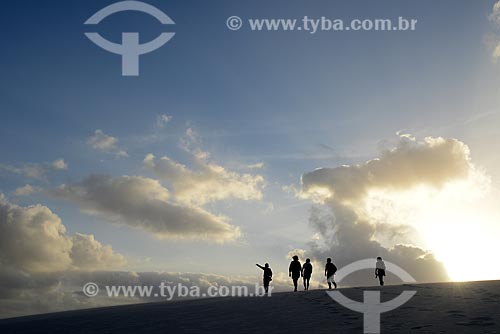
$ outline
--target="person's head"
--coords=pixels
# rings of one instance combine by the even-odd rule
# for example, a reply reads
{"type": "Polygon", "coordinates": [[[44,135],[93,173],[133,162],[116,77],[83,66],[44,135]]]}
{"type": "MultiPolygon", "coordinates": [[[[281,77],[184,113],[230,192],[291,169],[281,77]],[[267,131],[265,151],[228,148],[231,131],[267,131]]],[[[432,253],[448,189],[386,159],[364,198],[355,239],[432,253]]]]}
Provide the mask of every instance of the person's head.
{"type": "Polygon", "coordinates": [[[268,268],[269,268],[269,263],[265,263],[265,267],[268,268]]]}
{"type": "Polygon", "coordinates": [[[306,263],[310,263],[311,260],[308,258],[306,259],[306,263]]]}
{"type": "Polygon", "coordinates": [[[382,257],[378,256],[380,257],[377,257],[377,260],[380,261],[382,260],[382,257]]]}
{"type": "Polygon", "coordinates": [[[299,259],[297,255],[295,255],[291,258],[295,261],[299,261],[297,260],[299,259]]]}
{"type": "Polygon", "coordinates": [[[327,263],[331,263],[332,259],[331,258],[327,258],[327,263]]]}

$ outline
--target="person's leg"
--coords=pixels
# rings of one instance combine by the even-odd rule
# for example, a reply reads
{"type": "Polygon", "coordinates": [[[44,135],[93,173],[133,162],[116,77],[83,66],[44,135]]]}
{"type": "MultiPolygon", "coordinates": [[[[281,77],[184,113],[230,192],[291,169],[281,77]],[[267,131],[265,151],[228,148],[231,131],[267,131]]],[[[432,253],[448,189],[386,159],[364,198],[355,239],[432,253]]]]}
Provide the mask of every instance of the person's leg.
{"type": "Polygon", "coordinates": [[[303,281],[304,289],[307,290],[306,279],[307,278],[303,277],[303,281]]]}
{"type": "Polygon", "coordinates": [[[297,291],[298,282],[298,278],[293,278],[294,287],[294,291],[297,291]]]}
{"type": "Polygon", "coordinates": [[[329,289],[331,289],[331,282],[329,280],[328,283],[329,289]]]}
{"type": "Polygon", "coordinates": [[[309,290],[310,278],[307,278],[307,285],[306,290],[309,290]]]}
{"type": "Polygon", "coordinates": [[[333,279],[332,281],[334,285],[334,288],[337,289],[337,284],[333,279]]]}

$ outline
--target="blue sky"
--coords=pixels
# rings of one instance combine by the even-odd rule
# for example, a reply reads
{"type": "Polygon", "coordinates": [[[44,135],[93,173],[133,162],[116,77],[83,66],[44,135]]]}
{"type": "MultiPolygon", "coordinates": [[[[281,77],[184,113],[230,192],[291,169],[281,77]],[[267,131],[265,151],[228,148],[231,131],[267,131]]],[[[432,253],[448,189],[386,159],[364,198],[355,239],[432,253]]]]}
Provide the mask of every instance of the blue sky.
{"type": "MultiPolygon", "coordinates": [[[[0,191],[12,202],[24,206],[37,203],[44,204],[60,217],[69,231],[96,235],[96,239],[128,257],[131,269],[213,272],[223,274],[254,274],[253,263],[267,261],[286,267],[286,253],[293,248],[305,248],[313,233],[308,224],[310,202],[296,198],[281,187],[300,183],[300,175],[316,168],[360,163],[377,156],[379,147],[397,140],[395,133],[401,131],[420,137],[439,136],[458,138],[471,148],[473,160],[498,182],[500,161],[490,150],[498,140],[498,66],[492,62],[491,51],[485,40],[496,32],[488,20],[494,1],[315,1],[314,5],[306,1],[148,1],[169,15],[177,24],[167,29],[177,34],[165,46],[140,58],[140,77],[120,76],[120,57],[106,52],[90,42],[84,35],[87,29],[82,23],[95,12],[114,1],[4,1],[0,17],[4,39],[0,61],[0,165],[20,167],[28,163],[48,163],[61,158],[68,164],[67,170],[52,171],[42,181],[0,170],[0,191]],[[189,154],[178,145],[188,128],[194,130],[200,138],[199,149],[209,153],[213,162],[242,174],[241,166],[262,163],[264,168],[249,172],[264,176],[267,184],[261,200],[229,199],[205,205],[207,211],[227,216],[244,234],[243,240],[233,244],[214,244],[207,241],[159,240],[146,231],[104,222],[106,218],[81,213],[78,206],[42,193],[25,196],[14,196],[15,189],[27,184],[49,190],[63,184],[77,183],[92,174],[156,177],[142,165],[146,154],[165,155],[189,166],[189,154]],[[231,32],[224,23],[231,14],[247,18],[294,18],[327,16],[333,18],[396,18],[401,16],[419,19],[416,32],[398,32],[255,32],[247,28],[231,32]],[[99,129],[118,140],[118,146],[127,150],[128,158],[92,149],[87,140],[99,129]],[[158,115],[168,115],[173,118],[160,129],[156,124],[158,115]]],[[[165,28],[144,13],[115,13],[96,28],[106,38],[119,42],[122,31],[139,31],[143,42],[152,39],[165,28]]]]}

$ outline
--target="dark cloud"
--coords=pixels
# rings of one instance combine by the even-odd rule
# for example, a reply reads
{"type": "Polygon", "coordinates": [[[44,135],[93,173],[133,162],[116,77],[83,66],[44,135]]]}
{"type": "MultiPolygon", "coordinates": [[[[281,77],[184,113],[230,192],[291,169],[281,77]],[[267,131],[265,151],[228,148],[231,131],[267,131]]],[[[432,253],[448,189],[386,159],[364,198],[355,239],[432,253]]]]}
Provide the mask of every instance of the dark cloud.
{"type": "MultiPolygon", "coordinates": [[[[325,262],[327,257],[332,257],[335,263],[340,267],[344,266],[361,259],[374,258],[380,256],[386,260],[396,264],[406,270],[419,282],[436,282],[450,280],[444,267],[431,253],[409,244],[397,244],[391,247],[384,247],[374,238],[378,235],[386,235],[390,240],[392,236],[387,234],[398,233],[398,227],[392,228],[385,226],[380,230],[378,225],[359,219],[355,213],[348,208],[337,206],[333,208],[334,214],[328,213],[316,207],[311,208],[310,223],[313,229],[322,235],[321,241],[313,241],[309,243],[310,249],[305,255],[312,257],[318,262],[325,262]]],[[[376,283],[373,277],[373,271],[351,274],[342,284],[353,285],[372,285],[376,283]]],[[[387,282],[391,283],[401,282],[395,277],[388,276],[387,282]]]]}

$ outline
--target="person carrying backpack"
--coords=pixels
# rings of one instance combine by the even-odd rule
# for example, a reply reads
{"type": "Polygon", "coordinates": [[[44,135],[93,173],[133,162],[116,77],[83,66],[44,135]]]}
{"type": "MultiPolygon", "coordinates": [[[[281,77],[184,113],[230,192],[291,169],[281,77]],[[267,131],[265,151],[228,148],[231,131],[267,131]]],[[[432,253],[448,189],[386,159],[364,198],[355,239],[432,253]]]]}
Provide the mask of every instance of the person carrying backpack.
{"type": "Polygon", "coordinates": [[[378,276],[380,286],[383,286],[384,284],[384,276],[386,276],[385,270],[386,272],[386,266],[384,262],[380,256],[376,258],[378,259],[377,260],[375,270],[375,275],[376,279],[378,276]]]}

